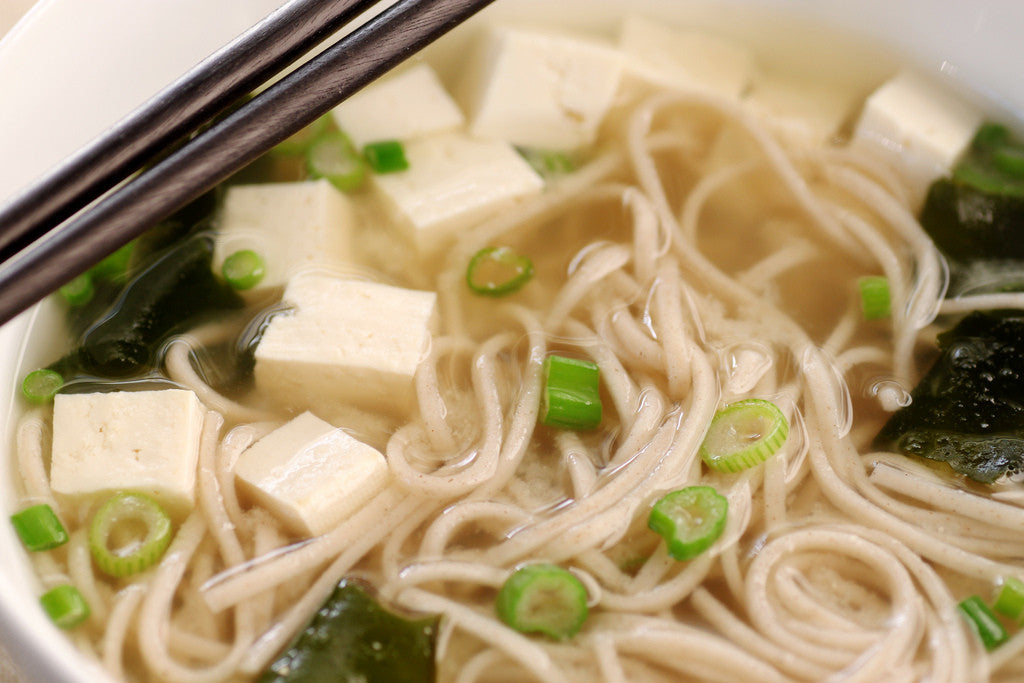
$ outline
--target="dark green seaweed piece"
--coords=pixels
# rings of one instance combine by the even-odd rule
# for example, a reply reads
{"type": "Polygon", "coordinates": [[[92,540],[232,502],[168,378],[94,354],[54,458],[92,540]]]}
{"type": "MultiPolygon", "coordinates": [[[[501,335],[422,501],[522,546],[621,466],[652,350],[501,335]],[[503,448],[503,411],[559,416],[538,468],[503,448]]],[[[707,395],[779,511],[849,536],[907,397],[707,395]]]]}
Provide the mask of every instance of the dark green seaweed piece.
{"type": "Polygon", "coordinates": [[[216,312],[240,308],[244,302],[232,289],[216,278],[211,269],[213,241],[209,234],[199,233],[162,252],[152,263],[137,273],[125,286],[115,301],[82,336],[78,348],[52,367],[67,378],[79,373],[108,378],[123,378],[142,374],[152,366],[159,346],[172,334],[183,329],[187,325],[216,312]]]}
{"type": "Polygon", "coordinates": [[[96,320],[106,312],[116,299],[123,287],[123,283],[118,283],[104,280],[94,281],[94,288],[93,295],[85,303],[75,306],[68,306],[66,316],[69,331],[74,338],[80,337],[96,320]]]}
{"type": "Polygon", "coordinates": [[[989,194],[1024,196],[1024,145],[1014,139],[1007,127],[1000,124],[986,123],[979,127],[967,152],[954,169],[953,176],[956,180],[971,185],[989,194]]]}
{"type": "Polygon", "coordinates": [[[1015,140],[1004,125],[988,123],[980,127],[964,157],[953,170],[952,179],[941,179],[931,185],[920,218],[921,224],[950,263],[951,278],[949,296],[995,292],[1024,290],[1024,145],[1015,140]]]}
{"type": "Polygon", "coordinates": [[[220,391],[228,394],[245,391],[252,387],[255,364],[255,352],[273,317],[292,310],[290,306],[283,304],[277,304],[262,310],[255,314],[233,339],[227,339],[219,343],[209,344],[195,350],[193,360],[205,381],[220,391]]]}
{"type": "Polygon", "coordinates": [[[980,483],[990,483],[1006,473],[1015,473],[1020,470],[1024,451],[1024,438],[1012,436],[971,435],[944,432],[937,430],[910,430],[901,436],[897,442],[897,448],[903,452],[949,463],[954,470],[980,483]]]}
{"type": "Polygon", "coordinates": [[[432,616],[415,620],[408,620],[386,610],[360,586],[347,580],[342,580],[309,623],[288,648],[260,677],[260,683],[328,683],[343,682],[360,683],[427,683],[435,680],[435,650],[439,616],[432,616]]]}
{"type": "Polygon", "coordinates": [[[932,183],[920,217],[922,225],[940,250],[955,260],[969,262],[978,259],[1024,259],[1024,196],[987,193],[969,184],[955,180],[942,179],[932,183]]]}
{"type": "Polygon", "coordinates": [[[954,470],[980,482],[990,483],[1002,475],[1024,472],[1024,311],[1003,311],[996,313],[972,313],[938,337],[941,355],[912,393],[912,402],[892,415],[876,439],[876,446],[949,463],[954,470]]]}
{"type": "Polygon", "coordinates": [[[89,272],[100,277],[93,277],[95,291],[91,299],[82,306],[68,307],[66,317],[72,338],[79,338],[100,319],[106,316],[121,294],[128,279],[146,267],[166,249],[183,240],[187,234],[210,227],[217,202],[218,191],[214,190],[205,193],[147,231],[127,247],[122,248],[93,267],[89,272]],[[106,268],[112,260],[116,260],[118,255],[127,257],[122,264],[123,272],[115,274],[106,268]]]}
{"type": "Polygon", "coordinates": [[[1024,290],[1024,197],[1006,194],[992,194],[957,180],[941,179],[931,185],[920,218],[920,224],[946,258],[950,268],[950,283],[947,296],[1024,290]]]}

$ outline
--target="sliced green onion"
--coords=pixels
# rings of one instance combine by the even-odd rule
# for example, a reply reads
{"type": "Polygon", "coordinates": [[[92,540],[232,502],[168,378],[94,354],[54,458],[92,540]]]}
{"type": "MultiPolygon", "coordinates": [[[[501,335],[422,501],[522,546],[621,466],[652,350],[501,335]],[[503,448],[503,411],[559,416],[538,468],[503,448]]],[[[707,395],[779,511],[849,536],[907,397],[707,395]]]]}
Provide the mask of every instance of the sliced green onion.
{"type": "Polygon", "coordinates": [[[971,145],[972,149],[981,152],[991,151],[1006,146],[1010,141],[1010,131],[1006,126],[996,123],[983,123],[978,129],[973,137],[971,145]]]}
{"type": "Polygon", "coordinates": [[[862,314],[865,320],[873,320],[890,316],[891,310],[891,303],[890,290],[887,278],[883,276],[868,276],[859,278],[857,282],[860,296],[862,314]]]}
{"type": "Polygon", "coordinates": [[[79,275],[59,288],[59,293],[70,306],[80,306],[89,302],[94,295],[95,289],[91,273],[87,272],[79,275]]]}
{"type": "Polygon", "coordinates": [[[132,492],[119,492],[103,504],[92,519],[89,531],[89,546],[94,559],[101,570],[114,577],[123,577],[143,571],[159,561],[171,540],[171,521],[159,503],[144,494],[132,492]],[[140,526],[144,533],[140,533],[140,526]]]}
{"type": "Polygon", "coordinates": [[[1008,181],[1005,175],[987,167],[981,167],[977,162],[963,162],[953,170],[953,177],[955,181],[968,185],[984,193],[993,195],[1016,194],[1017,190],[1015,183],[1008,181]]]}
{"type": "Polygon", "coordinates": [[[762,463],[782,446],[788,436],[789,426],[780,409],[770,401],[759,399],[746,399],[727,405],[715,414],[700,450],[704,462],[714,470],[725,472],[737,472],[762,463]]]}
{"type": "Polygon", "coordinates": [[[1009,636],[1006,630],[996,616],[988,606],[980,597],[975,595],[967,598],[960,602],[958,607],[987,650],[991,651],[1007,640],[1009,636]]]}
{"type": "Polygon", "coordinates": [[[677,560],[689,560],[704,552],[719,538],[725,528],[729,501],[710,486],[691,486],[668,494],[655,503],[648,517],[648,527],[664,538],[670,555],[677,560]]]}
{"type": "Polygon", "coordinates": [[[270,152],[275,155],[286,156],[303,155],[319,137],[327,133],[333,123],[330,114],[325,114],[274,147],[270,152]]]}
{"type": "Polygon", "coordinates": [[[265,263],[263,257],[253,250],[244,249],[234,252],[225,259],[222,265],[222,274],[226,282],[233,288],[237,290],[247,290],[257,285],[263,278],[265,274],[265,263]]]}
{"type": "Polygon", "coordinates": [[[335,131],[319,137],[309,148],[306,153],[306,161],[307,171],[311,178],[325,178],[339,190],[347,192],[359,188],[364,181],[366,173],[365,162],[355,149],[350,139],[341,131],[335,131]]]}
{"type": "Polygon", "coordinates": [[[125,280],[135,245],[134,241],[126,244],[99,262],[88,271],[95,278],[116,282],[125,280]]]}
{"type": "Polygon", "coordinates": [[[43,551],[53,549],[67,542],[68,535],[63,525],[50,505],[44,503],[28,507],[12,515],[11,522],[23,543],[30,551],[43,551]]]}
{"type": "Polygon", "coordinates": [[[39,405],[50,402],[64,383],[63,377],[56,371],[45,368],[41,368],[29,372],[22,381],[22,395],[31,403],[39,405]]]}
{"type": "Polygon", "coordinates": [[[545,383],[540,414],[543,423],[549,426],[575,430],[586,430],[595,428],[600,422],[602,417],[602,406],[599,393],[599,368],[594,362],[552,355],[545,360],[544,371],[545,383]]]}
{"type": "Polygon", "coordinates": [[[996,595],[993,606],[996,611],[1018,622],[1024,614],[1024,582],[1015,577],[1005,577],[996,595]]]}
{"type": "Polygon", "coordinates": [[[515,630],[526,633],[540,633],[559,640],[570,638],[578,632],[588,615],[587,592],[580,580],[570,572],[558,566],[547,564],[535,564],[521,567],[508,578],[499,591],[496,603],[496,610],[500,619],[515,630]]]}
{"type": "Polygon", "coordinates": [[[576,163],[568,153],[561,151],[537,149],[537,148],[520,147],[516,149],[537,174],[545,178],[550,178],[568,174],[576,170],[576,163]]]}
{"type": "Polygon", "coordinates": [[[533,277],[534,269],[532,261],[509,247],[487,247],[477,252],[470,260],[466,273],[466,283],[474,293],[486,296],[500,297],[517,291],[533,277]]]}
{"type": "Polygon", "coordinates": [[[984,124],[977,130],[967,155],[957,164],[953,171],[953,177],[956,182],[965,184],[985,194],[1005,196],[1024,197],[1024,146],[1013,139],[1009,130],[1005,126],[998,124],[984,124]]]}
{"type": "Polygon", "coordinates": [[[1010,177],[1016,179],[1020,179],[1024,178],[1024,149],[1017,147],[1011,147],[1007,146],[993,152],[992,162],[996,169],[1010,177]]]}
{"type": "Polygon", "coordinates": [[[394,173],[406,170],[409,166],[402,143],[396,140],[387,140],[367,144],[363,149],[363,154],[373,171],[378,174],[394,173]]]}
{"type": "Polygon", "coordinates": [[[90,615],[90,607],[78,589],[69,584],[62,584],[44,593],[40,598],[40,602],[44,610],[55,624],[61,628],[66,629],[74,628],[86,620],[90,615]]]}

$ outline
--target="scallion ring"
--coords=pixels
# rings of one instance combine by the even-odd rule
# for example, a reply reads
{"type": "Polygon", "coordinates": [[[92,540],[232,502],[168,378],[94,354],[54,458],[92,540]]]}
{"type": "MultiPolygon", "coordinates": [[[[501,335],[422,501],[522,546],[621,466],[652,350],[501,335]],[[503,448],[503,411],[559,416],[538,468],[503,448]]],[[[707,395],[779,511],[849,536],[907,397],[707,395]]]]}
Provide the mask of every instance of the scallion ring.
{"type": "Polygon", "coordinates": [[[587,593],[581,581],[569,571],[558,566],[549,564],[534,564],[521,567],[511,574],[499,591],[496,602],[496,610],[500,619],[515,630],[528,633],[541,633],[555,639],[564,640],[576,634],[588,616],[587,593]]]}
{"type": "Polygon", "coordinates": [[[63,584],[55,587],[40,596],[40,603],[46,613],[57,626],[63,629],[72,629],[84,622],[90,615],[91,611],[87,602],[79,590],[71,584],[63,584]]]}
{"type": "Polygon", "coordinates": [[[224,260],[221,270],[226,282],[235,290],[247,290],[253,288],[262,281],[266,271],[265,261],[261,255],[251,249],[243,249],[232,253],[224,260]]]}
{"type": "Polygon", "coordinates": [[[32,551],[43,551],[53,549],[67,542],[69,537],[62,523],[50,505],[42,503],[21,510],[10,517],[11,521],[19,537],[27,548],[32,551]]]}
{"type": "Polygon", "coordinates": [[[590,361],[556,355],[551,355],[544,360],[544,384],[539,416],[544,424],[552,427],[575,430],[588,430],[596,428],[602,420],[602,404],[600,394],[600,370],[598,365],[590,361]]]}
{"type": "Polygon", "coordinates": [[[703,460],[713,470],[725,472],[737,472],[762,463],[779,449],[788,437],[789,425],[781,410],[772,402],[757,398],[738,401],[728,405],[717,412],[714,417],[700,449],[703,460]]]}
{"type": "Polygon", "coordinates": [[[91,273],[87,272],[79,275],[63,285],[58,289],[59,293],[70,306],[74,307],[81,306],[89,302],[95,294],[95,287],[91,273]]]}
{"type": "Polygon", "coordinates": [[[989,152],[1006,146],[1010,141],[1011,136],[1008,128],[1002,124],[992,123],[984,123],[976,131],[971,144],[973,150],[980,152],[989,152]]]}
{"type": "Polygon", "coordinates": [[[51,369],[45,368],[39,368],[28,373],[23,380],[21,388],[23,396],[31,403],[39,405],[51,402],[58,391],[63,387],[64,381],[61,374],[51,369]]]}
{"type": "Polygon", "coordinates": [[[1020,179],[1024,178],[1024,149],[1014,146],[1008,146],[997,150],[993,153],[992,162],[995,168],[1007,176],[1014,179],[1020,179]]]}
{"type": "Polygon", "coordinates": [[[406,157],[404,145],[399,140],[384,140],[366,144],[363,149],[363,155],[369,165],[376,174],[386,174],[400,172],[409,169],[409,163],[406,157]]]}
{"type": "Polygon", "coordinates": [[[1020,621],[1024,614],[1024,581],[1012,576],[1003,577],[1002,583],[996,594],[993,606],[996,611],[1016,621],[1020,621]]]}
{"type": "Polygon", "coordinates": [[[867,276],[858,279],[857,283],[860,296],[862,314],[865,320],[873,320],[888,317],[891,313],[891,296],[888,280],[883,276],[867,276]]]}
{"type": "Polygon", "coordinates": [[[979,596],[975,595],[965,599],[958,604],[958,608],[968,623],[980,639],[986,650],[991,651],[1008,640],[1009,636],[1005,628],[985,602],[979,596]]]}
{"type": "Polygon", "coordinates": [[[124,245],[91,268],[88,273],[94,278],[111,282],[122,282],[126,279],[136,243],[132,241],[124,245]]]}
{"type": "Polygon", "coordinates": [[[648,518],[648,527],[664,538],[670,556],[677,560],[689,560],[703,553],[721,536],[727,520],[728,500],[711,486],[691,486],[667,494],[653,505],[648,518]]]}
{"type": "Polygon", "coordinates": [[[480,295],[495,297],[505,296],[519,290],[533,277],[534,269],[532,261],[527,257],[508,247],[499,246],[481,249],[471,259],[466,270],[466,282],[471,291],[480,295]]]}
{"type": "Polygon", "coordinates": [[[306,161],[307,171],[312,178],[325,178],[337,189],[346,192],[355,190],[363,184],[366,174],[366,163],[356,150],[352,142],[343,132],[333,131],[323,135],[311,144],[306,153],[306,161]]]}
{"type": "Polygon", "coordinates": [[[172,529],[171,520],[159,503],[147,495],[135,492],[119,492],[104,503],[92,519],[89,530],[89,544],[91,553],[98,567],[108,575],[120,578],[144,571],[159,561],[170,542],[172,529]]]}

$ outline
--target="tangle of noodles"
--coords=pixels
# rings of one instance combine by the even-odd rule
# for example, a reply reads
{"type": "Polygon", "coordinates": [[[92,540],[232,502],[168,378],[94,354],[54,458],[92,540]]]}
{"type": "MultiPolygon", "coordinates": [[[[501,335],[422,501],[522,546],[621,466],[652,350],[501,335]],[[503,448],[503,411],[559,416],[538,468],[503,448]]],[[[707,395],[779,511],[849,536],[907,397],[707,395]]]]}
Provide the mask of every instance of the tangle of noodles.
{"type": "MultiPolygon", "coordinates": [[[[893,396],[868,397],[862,388],[873,384],[904,393],[920,375],[930,339],[922,330],[937,312],[956,313],[959,302],[942,302],[946,277],[942,261],[914,218],[907,192],[893,171],[840,144],[810,144],[731,102],[703,94],[654,92],[616,105],[590,163],[550,184],[546,192],[461,234],[440,265],[403,264],[409,282],[438,292],[442,329],[416,376],[418,411],[402,425],[374,416],[352,427],[386,454],[393,482],[352,517],[324,535],[298,543],[272,516],[235,495],[232,467],[241,451],[286,418],[207,385],[195,353],[219,331],[209,327],[169,344],[163,367],[170,379],[195,391],[210,412],[201,449],[197,507],[179,529],[160,566],[128,586],[94,575],[81,529],[64,551],[34,557],[44,585],[72,579],[93,606],[93,618],[74,637],[116,676],[193,682],[229,680],[259,674],[345,575],[366,579],[389,605],[444,615],[439,664],[443,681],[470,681],[887,680],[969,681],[1018,678],[1024,670],[1024,632],[991,655],[984,652],[955,608],[968,592],[986,592],[1001,575],[1024,575],[1024,497],[968,489],[929,465],[869,448],[893,396]],[[494,614],[494,593],[515,566],[528,561],[556,562],[572,570],[586,585],[593,615],[571,641],[555,642],[511,632],[494,614]],[[702,465],[697,449],[718,406],[749,395],[772,399],[793,425],[786,446],[763,466],[734,475],[713,474],[702,465]],[[676,562],[645,527],[647,510],[660,494],[691,484],[711,484],[730,500],[727,528],[711,550],[689,562],[676,562]],[[542,360],[561,348],[590,358],[600,366],[606,418],[599,432],[557,432],[537,425],[542,360]],[[493,244],[509,244],[536,259],[536,282],[505,304],[479,301],[464,289],[464,265],[478,249],[493,244]],[[894,297],[891,322],[863,322],[850,283],[871,272],[886,275],[894,297]],[[722,164],[714,145],[725,133],[740,141],[744,153],[722,164]]],[[[48,415],[42,409],[24,416],[16,435],[24,501],[57,504],[47,481],[48,415]]],[[[1020,306],[1019,294],[976,302],[982,306],[1020,306]]]]}

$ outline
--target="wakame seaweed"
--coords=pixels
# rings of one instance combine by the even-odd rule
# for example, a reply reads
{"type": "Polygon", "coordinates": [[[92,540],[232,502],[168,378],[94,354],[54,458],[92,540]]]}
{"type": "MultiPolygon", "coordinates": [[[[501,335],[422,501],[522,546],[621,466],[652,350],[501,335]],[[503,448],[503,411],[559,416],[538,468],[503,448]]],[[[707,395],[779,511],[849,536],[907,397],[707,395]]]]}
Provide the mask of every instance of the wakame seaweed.
{"type": "Polygon", "coordinates": [[[1005,125],[994,123],[985,123],[978,128],[967,151],[953,170],[953,177],[960,182],[970,185],[991,195],[1024,197],[1024,144],[1016,140],[1005,125]]]}
{"type": "Polygon", "coordinates": [[[1024,291],[1024,146],[1014,140],[1005,126],[986,124],[979,128],[967,153],[953,171],[952,178],[939,179],[931,185],[919,218],[922,226],[949,263],[951,276],[950,295],[1014,291],[1024,291]]]}
{"type": "Polygon", "coordinates": [[[1024,196],[991,194],[965,183],[951,179],[940,179],[932,184],[920,216],[920,224],[946,258],[950,268],[949,296],[1012,291],[1024,291],[1024,196]]]}
{"type": "Polygon", "coordinates": [[[258,680],[262,683],[345,683],[427,683],[435,680],[435,651],[439,617],[433,616],[412,620],[401,617],[385,609],[358,584],[343,579],[313,618],[287,649],[269,667],[258,680]]]}
{"type": "Polygon", "coordinates": [[[127,282],[114,301],[82,335],[78,347],[51,367],[67,378],[80,374],[109,378],[124,378],[144,374],[153,365],[159,345],[172,334],[183,329],[189,324],[217,312],[242,308],[244,302],[231,288],[217,279],[211,269],[213,239],[209,233],[198,233],[159,253],[153,262],[143,267],[127,282]]]}
{"type": "Polygon", "coordinates": [[[912,402],[892,415],[876,439],[876,446],[948,463],[954,470],[980,482],[989,483],[1005,474],[1024,472],[1024,311],[1014,310],[988,313],[976,312],[967,316],[951,329],[939,335],[938,342],[941,355],[911,394],[912,402]]]}
{"type": "Polygon", "coordinates": [[[1024,260],[1024,197],[989,193],[968,184],[952,179],[942,179],[932,183],[920,217],[921,223],[938,248],[948,256],[962,262],[968,262],[980,259],[1013,260],[1024,260]]]}

